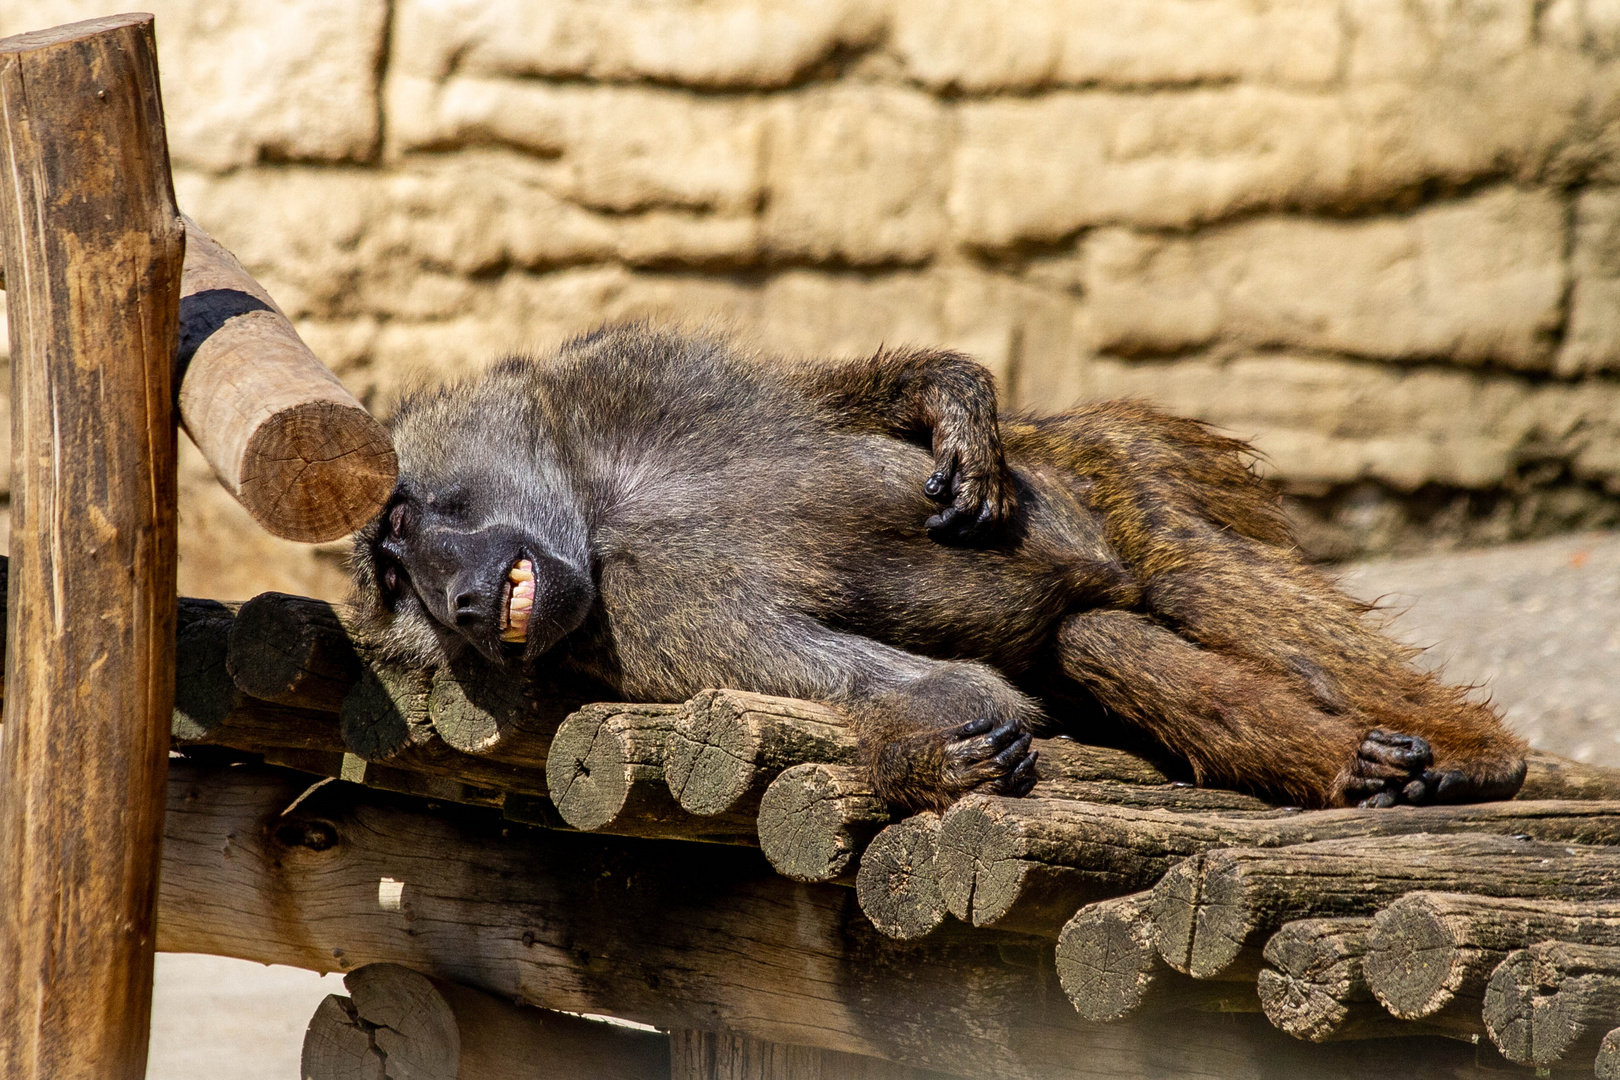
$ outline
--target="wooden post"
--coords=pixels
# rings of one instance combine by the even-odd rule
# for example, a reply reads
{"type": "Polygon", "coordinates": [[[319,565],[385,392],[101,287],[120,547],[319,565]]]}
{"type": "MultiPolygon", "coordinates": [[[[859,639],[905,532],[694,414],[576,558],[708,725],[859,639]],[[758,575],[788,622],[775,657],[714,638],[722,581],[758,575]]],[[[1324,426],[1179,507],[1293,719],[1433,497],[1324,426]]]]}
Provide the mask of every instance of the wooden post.
{"type": "Polygon", "coordinates": [[[173,380],[184,234],[172,192],[150,14],[96,20],[0,41],[0,247],[4,248],[12,351],[13,525],[0,822],[0,1074],[11,1080],[133,1080],[144,1075],[150,1013],[155,901],[173,687],[176,616],[176,494],[173,380]]]}

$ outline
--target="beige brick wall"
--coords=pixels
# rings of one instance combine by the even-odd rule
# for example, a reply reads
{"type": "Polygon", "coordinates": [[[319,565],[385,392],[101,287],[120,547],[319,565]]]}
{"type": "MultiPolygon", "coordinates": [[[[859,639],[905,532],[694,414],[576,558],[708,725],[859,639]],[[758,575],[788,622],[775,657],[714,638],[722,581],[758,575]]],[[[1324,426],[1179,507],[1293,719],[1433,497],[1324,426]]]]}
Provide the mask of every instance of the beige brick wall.
{"type": "MultiPolygon", "coordinates": [[[[849,354],[904,340],[970,349],[995,370],[1014,403],[1045,411],[1094,397],[1134,394],[1254,437],[1291,497],[1308,545],[1327,556],[1531,535],[1620,520],[1620,3],[1610,0],[568,0],[155,0],[160,55],[180,202],[264,280],[316,348],[362,398],[384,411],[403,387],[475,369],[504,350],[547,347],[604,319],[649,315],[726,324],[769,351],[849,354]]],[[[341,588],[336,556],[259,537],[190,453],[185,460],[184,588],[222,596],[276,587],[332,594],[341,588]]],[[[0,34],[106,12],[86,0],[14,0],[0,9],[0,34]]]]}

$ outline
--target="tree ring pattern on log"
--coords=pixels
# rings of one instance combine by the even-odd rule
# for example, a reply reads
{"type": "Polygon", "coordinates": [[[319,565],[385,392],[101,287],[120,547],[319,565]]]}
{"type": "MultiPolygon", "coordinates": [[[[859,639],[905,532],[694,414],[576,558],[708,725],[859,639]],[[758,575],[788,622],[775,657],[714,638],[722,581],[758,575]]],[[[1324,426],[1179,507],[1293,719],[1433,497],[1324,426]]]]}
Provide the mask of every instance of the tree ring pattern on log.
{"type": "Polygon", "coordinates": [[[259,523],[282,538],[312,543],[334,540],[361,528],[384,506],[398,476],[394,449],[380,425],[360,407],[329,401],[311,401],[284,410],[257,428],[244,449],[240,470],[240,499],[259,523]]]}
{"type": "Polygon", "coordinates": [[[872,791],[863,768],[808,763],[783,771],[763,794],[758,817],[759,840],[763,852],[777,872],[797,881],[824,882],[846,877],[872,836],[889,821],[889,805],[872,791]]]}
{"type": "Polygon", "coordinates": [[[899,940],[911,940],[925,936],[943,922],[947,913],[935,871],[938,848],[939,817],[927,811],[881,830],[862,855],[857,875],[857,896],[862,911],[882,935],[899,940]]]}
{"type": "Polygon", "coordinates": [[[749,724],[719,698],[719,692],[709,691],[691,698],[677,718],[666,749],[665,774],[671,792],[684,810],[697,815],[715,815],[730,809],[754,783],[757,758],[760,753],[760,737],[757,725],[749,724]]]}

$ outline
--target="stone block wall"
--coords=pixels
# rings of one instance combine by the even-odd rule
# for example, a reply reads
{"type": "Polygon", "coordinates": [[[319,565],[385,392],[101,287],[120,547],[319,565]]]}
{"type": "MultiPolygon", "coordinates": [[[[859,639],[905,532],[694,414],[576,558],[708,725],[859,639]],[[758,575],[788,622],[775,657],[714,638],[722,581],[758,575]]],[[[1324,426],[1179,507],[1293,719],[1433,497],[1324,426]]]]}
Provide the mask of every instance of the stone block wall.
{"type": "MultiPolygon", "coordinates": [[[[728,326],[765,351],[844,355],[909,340],[966,348],[995,370],[1011,403],[1042,411],[1109,395],[1146,397],[1252,438],[1288,494],[1306,546],[1323,558],[1496,540],[1620,522],[1620,3],[1615,0],[281,0],[154,0],[171,143],[181,204],[259,274],[314,347],[364,400],[383,412],[404,387],[471,371],[507,350],[542,349],[603,320],[647,315],[728,326]]],[[[308,550],[259,537],[190,453],[185,460],[184,589],[233,596],[271,587],[330,594],[341,589],[336,548],[308,550]]],[[[106,12],[87,0],[14,0],[0,9],[0,35],[106,12]]]]}

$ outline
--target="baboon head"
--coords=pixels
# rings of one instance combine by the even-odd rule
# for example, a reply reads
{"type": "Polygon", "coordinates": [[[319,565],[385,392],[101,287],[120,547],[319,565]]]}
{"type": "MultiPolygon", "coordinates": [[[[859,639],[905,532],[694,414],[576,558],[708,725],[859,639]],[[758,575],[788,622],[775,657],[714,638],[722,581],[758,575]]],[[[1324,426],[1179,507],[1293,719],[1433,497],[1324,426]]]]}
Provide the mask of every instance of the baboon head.
{"type": "Polygon", "coordinates": [[[357,534],[351,561],[358,604],[379,640],[394,654],[426,664],[446,663],[469,646],[499,664],[535,659],[583,623],[595,601],[583,504],[560,449],[549,439],[522,360],[510,360],[480,379],[419,395],[402,404],[391,424],[400,470],[398,486],[378,518],[357,534]]]}

